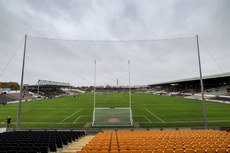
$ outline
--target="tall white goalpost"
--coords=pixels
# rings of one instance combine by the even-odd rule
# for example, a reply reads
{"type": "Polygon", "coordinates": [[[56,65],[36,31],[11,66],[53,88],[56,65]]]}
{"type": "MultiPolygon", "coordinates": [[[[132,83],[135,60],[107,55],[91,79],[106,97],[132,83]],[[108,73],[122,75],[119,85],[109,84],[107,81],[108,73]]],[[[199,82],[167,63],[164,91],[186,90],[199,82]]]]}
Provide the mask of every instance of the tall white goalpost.
{"type": "Polygon", "coordinates": [[[132,105],[131,100],[131,90],[130,72],[130,60],[128,60],[129,81],[129,106],[127,107],[96,107],[96,61],[95,59],[94,66],[94,106],[93,115],[92,126],[133,126],[132,112],[131,105],[132,105]]]}

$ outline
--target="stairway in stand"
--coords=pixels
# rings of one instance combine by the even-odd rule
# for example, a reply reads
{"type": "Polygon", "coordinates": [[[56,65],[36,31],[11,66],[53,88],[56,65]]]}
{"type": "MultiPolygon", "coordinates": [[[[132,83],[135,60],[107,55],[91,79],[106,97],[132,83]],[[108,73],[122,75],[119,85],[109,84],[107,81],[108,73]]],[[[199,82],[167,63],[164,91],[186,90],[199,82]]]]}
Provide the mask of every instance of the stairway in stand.
{"type": "Polygon", "coordinates": [[[95,137],[95,135],[88,135],[74,142],[72,145],[61,151],[61,153],[76,153],[76,152],[81,150],[83,146],[84,147],[87,143],[88,144],[91,139],[95,137]]]}

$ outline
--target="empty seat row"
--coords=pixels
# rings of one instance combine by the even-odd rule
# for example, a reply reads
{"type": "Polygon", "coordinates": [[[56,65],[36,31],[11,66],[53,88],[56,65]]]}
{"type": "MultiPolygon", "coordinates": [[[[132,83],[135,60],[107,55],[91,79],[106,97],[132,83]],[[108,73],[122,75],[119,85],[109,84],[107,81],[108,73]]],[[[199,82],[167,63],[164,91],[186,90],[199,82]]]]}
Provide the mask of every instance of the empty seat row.
{"type": "Polygon", "coordinates": [[[112,131],[101,132],[94,137],[85,147],[82,147],[81,153],[105,153],[107,152],[114,153],[118,152],[123,153],[196,153],[228,153],[230,146],[230,133],[225,131],[211,130],[180,130],[176,131],[116,131],[110,132],[112,131]]]}
{"type": "Polygon", "coordinates": [[[208,149],[206,150],[202,149],[198,149],[194,150],[195,149],[179,150],[181,149],[175,150],[153,150],[155,151],[149,150],[119,150],[121,151],[115,150],[110,150],[112,151],[104,150],[98,151],[94,150],[88,151],[84,150],[76,152],[79,153],[230,153],[230,149],[226,149],[228,150],[221,148],[217,149],[208,149]]]}
{"type": "Polygon", "coordinates": [[[14,132],[5,132],[0,134],[0,153],[46,153],[50,151],[53,152],[57,151],[57,148],[63,148],[63,145],[67,145],[73,141],[85,135],[85,131],[16,131],[14,132]]]}

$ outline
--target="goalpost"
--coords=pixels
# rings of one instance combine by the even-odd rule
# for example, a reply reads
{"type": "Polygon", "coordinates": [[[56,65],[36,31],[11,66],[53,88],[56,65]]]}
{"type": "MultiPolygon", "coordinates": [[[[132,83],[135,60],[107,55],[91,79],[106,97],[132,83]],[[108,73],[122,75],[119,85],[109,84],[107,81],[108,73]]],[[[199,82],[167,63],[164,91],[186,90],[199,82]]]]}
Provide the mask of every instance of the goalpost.
{"type": "Polygon", "coordinates": [[[130,79],[130,60],[128,60],[129,78],[129,107],[96,107],[96,61],[95,59],[94,72],[94,106],[93,115],[92,126],[133,126],[132,112],[131,105],[131,96],[130,79]]]}

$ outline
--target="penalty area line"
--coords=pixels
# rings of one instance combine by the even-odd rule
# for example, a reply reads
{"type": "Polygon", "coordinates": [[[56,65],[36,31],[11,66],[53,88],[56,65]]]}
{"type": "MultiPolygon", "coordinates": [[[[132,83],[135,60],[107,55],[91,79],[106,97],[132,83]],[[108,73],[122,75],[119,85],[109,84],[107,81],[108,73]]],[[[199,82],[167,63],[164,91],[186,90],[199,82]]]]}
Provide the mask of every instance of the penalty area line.
{"type": "Polygon", "coordinates": [[[155,117],[163,123],[166,122],[160,118],[149,110],[145,108],[145,110],[155,117]]]}
{"type": "Polygon", "coordinates": [[[82,116],[79,116],[73,123],[77,122],[82,116]]]}
{"type": "Polygon", "coordinates": [[[66,120],[74,115],[82,110],[84,108],[81,108],[81,109],[75,112],[71,115],[67,117],[57,124],[60,124],[66,120]]]}
{"type": "Polygon", "coordinates": [[[151,120],[144,115],[143,115],[145,119],[149,121],[149,123],[152,123],[151,120]]]}

